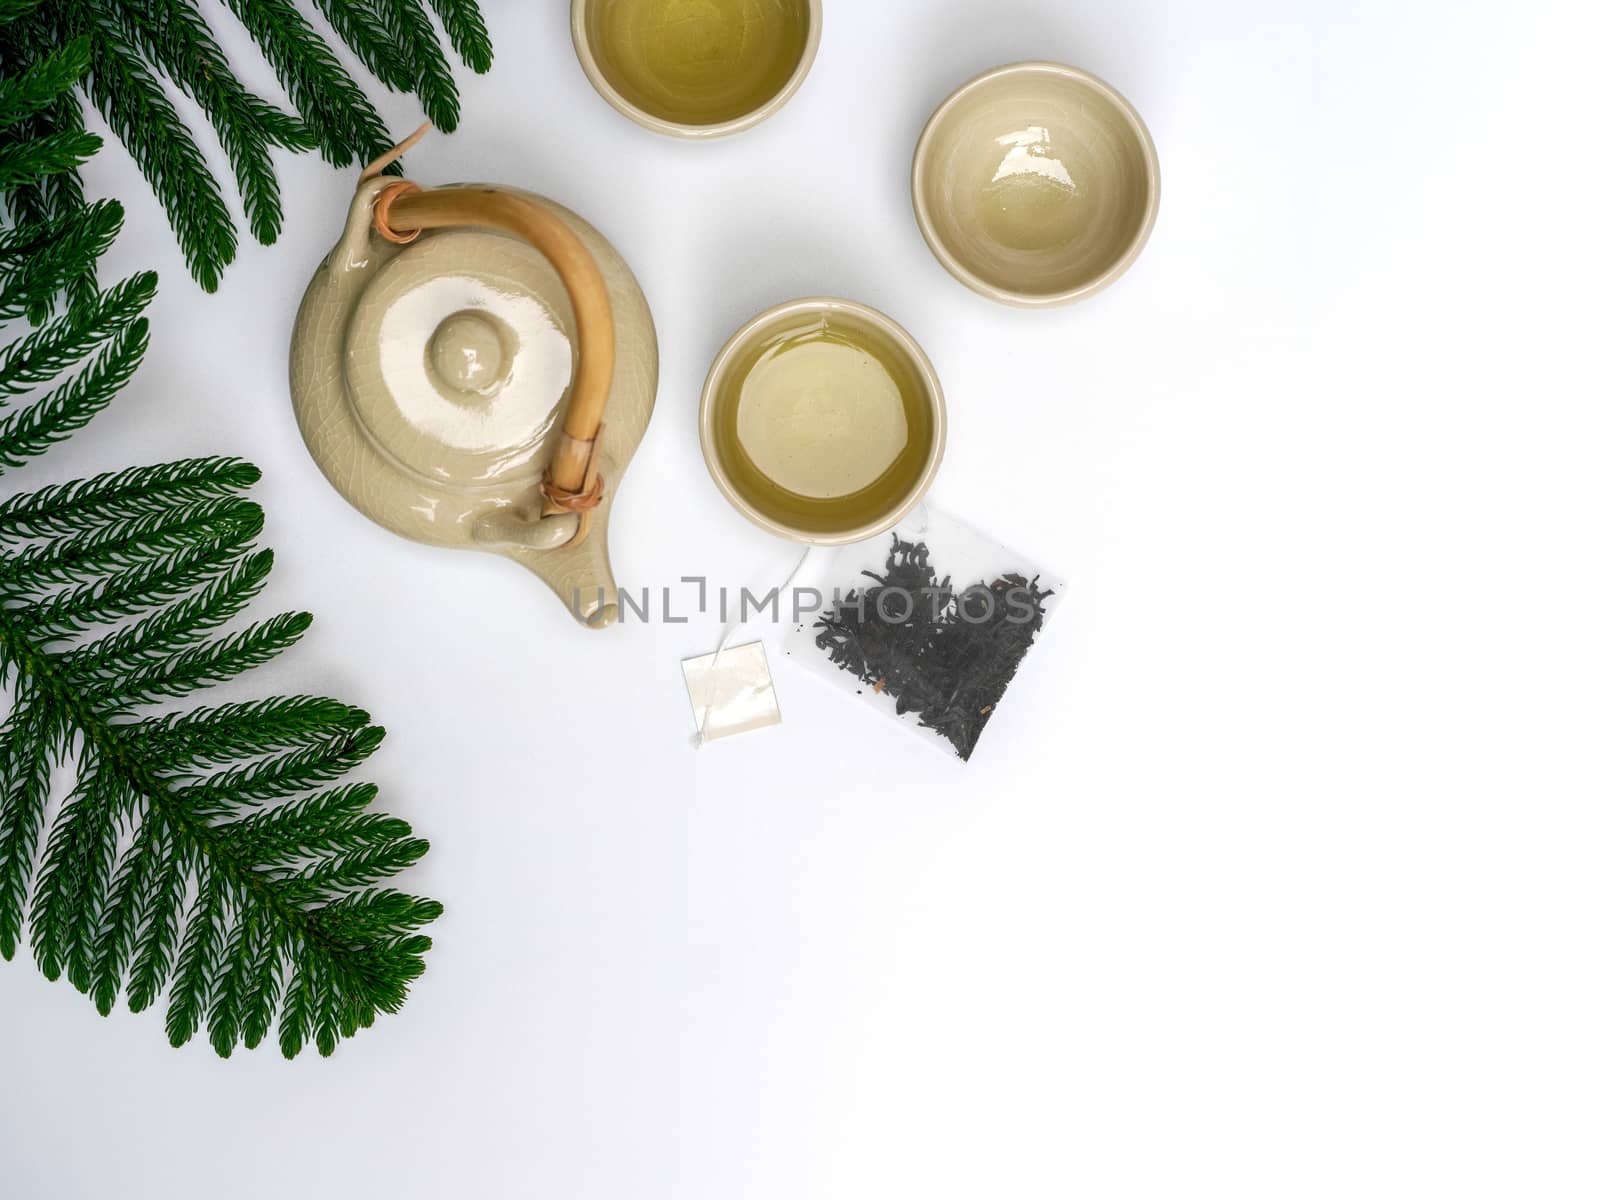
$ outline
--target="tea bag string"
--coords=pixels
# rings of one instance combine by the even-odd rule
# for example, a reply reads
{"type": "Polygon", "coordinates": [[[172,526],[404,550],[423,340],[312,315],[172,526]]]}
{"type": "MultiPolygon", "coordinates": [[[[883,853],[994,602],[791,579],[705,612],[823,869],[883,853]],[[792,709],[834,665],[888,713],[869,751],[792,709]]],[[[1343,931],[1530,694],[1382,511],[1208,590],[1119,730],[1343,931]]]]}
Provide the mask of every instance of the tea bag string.
{"type": "MultiPolygon", "coordinates": [[[[708,669],[711,680],[711,691],[697,721],[697,730],[690,740],[691,746],[697,750],[703,749],[707,743],[706,730],[719,698],[720,684],[716,671],[722,657],[737,634],[750,623],[741,617],[735,617],[725,627],[708,669]]],[[[808,546],[777,591],[780,616],[782,609],[782,596],[788,592],[808,564],[815,547],[808,546]]]]}

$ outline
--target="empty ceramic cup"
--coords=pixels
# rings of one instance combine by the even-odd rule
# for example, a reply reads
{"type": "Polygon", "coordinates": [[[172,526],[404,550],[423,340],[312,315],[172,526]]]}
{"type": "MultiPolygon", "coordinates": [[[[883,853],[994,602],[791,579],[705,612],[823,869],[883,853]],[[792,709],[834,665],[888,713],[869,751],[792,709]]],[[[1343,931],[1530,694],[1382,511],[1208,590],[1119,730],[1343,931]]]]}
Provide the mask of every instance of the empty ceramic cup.
{"type": "Polygon", "coordinates": [[[923,234],[940,262],[963,283],[990,298],[1026,308],[1074,302],[1107,287],[1131,265],[1148,240],[1159,206],[1159,167],[1151,135],[1134,109],[1114,88],[1087,72],[1053,63],[1024,63],[1001,68],[970,81],[949,98],[931,118],[917,150],[913,170],[914,206],[923,234]]]}
{"type": "Polygon", "coordinates": [[[840,545],[874,536],[897,524],[926,494],[944,454],[946,418],[942,388],[928,356],[903,328],[873,308],[839,299],[806,299],[789,302],[760,315],[737,332],[717,356],[704,387],[700,418],[702,447],[713,479],[732,505],[760,527],[791,540],[818,545],[840,545]]]}
{"type": "Polygon", "coordinates": [[[713,138],[747,129],[776,112],[798,90],[816,57],[821,35],[821,0],[572,0],[572,28],[577,55],[592,84],[613,107],[645,127],[661,133],[690,138],[713,138]]]}

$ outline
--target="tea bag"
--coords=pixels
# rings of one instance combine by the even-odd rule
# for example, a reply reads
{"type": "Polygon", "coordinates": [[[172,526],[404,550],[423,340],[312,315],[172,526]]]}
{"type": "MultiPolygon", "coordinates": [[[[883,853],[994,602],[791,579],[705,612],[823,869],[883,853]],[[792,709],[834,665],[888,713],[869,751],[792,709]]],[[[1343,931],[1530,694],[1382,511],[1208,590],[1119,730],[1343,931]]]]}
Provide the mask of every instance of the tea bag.
{"type": "Polygon", "coordinates": [[[682,667],[696,721],[698,744],[781,724],[781,716],[763,642],[758,641],[684,661],[682,667]]]}
{"type": "MultiPolygon", "coordinates": [[[[751,624],[748,615],[742,612],[732,618],[723,633],[716,652],[683,662],[683,668],[696,718],[697,732],[691,741],[698,750],[710,741],[781,723],[781,717],[763,643],[759,641],[729,649],[734,637],[751,624]]],[[[774,599],[788,592],[811,560],[813,548],[807,548],[772,595],[774,599]]],[[[781,601],[775,611],[782,612],[781,601]]]]}
{"type": "Polygon", "coordinates": [[[792,624],[784,642],[788,657],[962,759],[969,760],[1027,654],[1062,598],[1063,587],[1034,565],[951,516],[925,506],[890,533],[840,550],[816,587],[822,609],[810,619],[792,624]]]}

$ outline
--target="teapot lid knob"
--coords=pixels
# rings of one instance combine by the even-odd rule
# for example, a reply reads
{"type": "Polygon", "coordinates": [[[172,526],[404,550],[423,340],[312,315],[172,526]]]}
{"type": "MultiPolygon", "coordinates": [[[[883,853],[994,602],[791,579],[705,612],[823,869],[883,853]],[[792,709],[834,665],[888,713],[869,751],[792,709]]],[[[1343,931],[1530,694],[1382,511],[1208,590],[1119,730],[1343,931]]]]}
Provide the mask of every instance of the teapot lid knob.
{"type": "Polygon", "coordinates": [[[512,358],[507,352],[504,335],[493,314],[467,308],[442,320],[431,337],[428,348],[429,362],[437,378],[446,388],[473,398],[493,396],[506,381],[512,358]]]}

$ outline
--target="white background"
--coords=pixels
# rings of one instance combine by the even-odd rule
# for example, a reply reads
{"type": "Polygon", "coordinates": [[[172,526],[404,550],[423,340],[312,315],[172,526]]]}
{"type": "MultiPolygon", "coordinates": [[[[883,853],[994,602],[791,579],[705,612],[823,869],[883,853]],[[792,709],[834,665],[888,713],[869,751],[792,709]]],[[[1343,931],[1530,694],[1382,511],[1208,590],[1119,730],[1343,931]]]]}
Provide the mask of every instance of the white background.
{"type": "MultiPolygon", "coordinates": [[[[962,1198],[1593,1197],[1600,1193],[1600,930],[1596,749],[1600,702],[1596,354],[1596,19],[1592,5],[1461,0],[831,0],[817,69],[791,107],[759,130],[714,146],[679,145],[626,123],[591,91],[570,49],[564,3],[487,4],[498,65],[464,84],[464,124],[409,157],[415,178],[523,184],[572,204],[611,236],[638,272],[658,318],[664,367],[657,418],[616,507],[616,569],[626,583],[766,579],[790,554],[727,509],[703,470],[694,433],[699,384],[723,337],[758,309],[798,294],[839,293],[885,308],[929,348],[950,395],[952,444],[935,499],[1072,579],[1072,596],[966,768],[778,663],[784,726],[695,754],[678,660],[715,643],[715,620],[581,635],[543,586],[507,563],[409,546],[366,523],[324,483],[299,442],[285,389],[285,354],[298,294],[338,231],[354,178],[306,157],[281,162],[290,216],[279,247],[247,249],[211,299],[189,283],[160,214],[116,146],[92,165],[91,190],[124,198],[130,219],[107,270],[161,269],[149,360],[113,410],[10,487],[191,453],[234,452],[258,461],[278,566],[261,611],[310,607],[319,617],[306,642],[248,688],[321,690],[370,707],[391,737],[366,773],[434,845],[406,884],[448,905],[409,1006],[323,1060],[167,1048],[159,1016],[112,1016],[22,961],[0,966],[0,1193],[10,1200],[98,1197],[524,1197],[687,1200],[962,1198]],[[986,304],[943,275],[914,228],[906,181],[920,124],[949,90],[982,68],[1035,56],[1082,64],[1121,87],[1148,119],[1163,157],[1166,203],[1148,253],[1110,293],[1074,309],[1030,316],[986,304]]],[[[383,98],[393,129],[416,124],[414,104],[383,98]]],[[[271,79],[236,36],[237,60],[272,95],[271,79]]]]}

